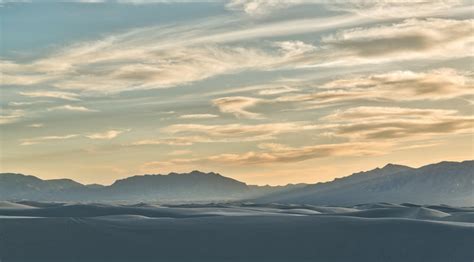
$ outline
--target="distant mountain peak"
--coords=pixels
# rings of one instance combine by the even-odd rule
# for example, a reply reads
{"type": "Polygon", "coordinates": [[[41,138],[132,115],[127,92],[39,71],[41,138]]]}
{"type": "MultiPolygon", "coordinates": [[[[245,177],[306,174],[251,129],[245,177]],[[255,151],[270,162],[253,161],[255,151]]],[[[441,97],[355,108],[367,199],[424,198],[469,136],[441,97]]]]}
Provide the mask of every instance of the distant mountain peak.
{"type": "MultiPolygon", "coordinates": [[[[351,174],[354,175],[358,176],[365,175],[388,175],[406,171],[414,169],[408,166],[401,165],[389,163],[382,167],[383,168],[378,167],[374,169],[367,171],[362,171],[355,173],[351,174]]],[[[344,177],[342,178],[337,178],[334,180],[339,180],[348,177],[344,177]]]]}
{"type": "Polygon", "coordinates": [[[216,174],[212,172],[208,173],[197,170],[194,170],[192,171],[188,174],[195,175],[205,175],[210,174],[208,175],[212,175],[216,174]]]}
{"type": "Polygon", "coordinates": [[[412,168],[408,166],[401,165],[389,163],[387,164],[383,167],[382,166],[381,170],[391,170],[395,171],[399,170],[403,171],[405,170],[412,169],[412,168]]]}
{"type": "MultiPolygon", "coordinates": [[[[182,173],[172,172],[168,173],[168,176],[181,175],[219,175],[218,173],[210,172],[205,172],[197,170],[194,170],[188,173],[182,173]]],[[[160,174],[153,174],[150,176],[157,175],[162,175],[160,174]]]]}

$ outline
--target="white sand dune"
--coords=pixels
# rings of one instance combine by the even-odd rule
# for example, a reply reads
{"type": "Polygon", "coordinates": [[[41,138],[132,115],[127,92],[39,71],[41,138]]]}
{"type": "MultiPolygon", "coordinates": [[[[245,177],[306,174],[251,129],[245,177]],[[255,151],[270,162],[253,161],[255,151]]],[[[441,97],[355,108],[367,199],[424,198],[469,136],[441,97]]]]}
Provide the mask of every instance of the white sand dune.
{"type": "Polygon", "coordinates": [[[24,204],[12,202],[6,201],[0,201],[0,209],[9,209],[7,208],[16,209],[25,209],[34,208],[34,207],[24,204]]]}
{"type": "Polygon", "coordinates": [[[416,219],[435,220],[446,217],[450,217],[451,214],[440,211],[423,207],[395,207],[393,208],[383,208],[365,209],[360,211],[344,213],[343,215],[348,216],[360,217],[371,218],[385,218],[389,217],[406,218],[416,219]]]}
{"type": "Polygon", "coordinates": [[[388,204],[360,205],[352,207],[322,207],[306,205],[213,204],[207,205],[160,206],[152,204],[120,205],[104,204],[81,204],[41,203],[34,208],[35,204],[2,203],[0,207],[0,261],[5,262],[74,262],[117,261],[216,262],[247,262],[352,261],[408,261],[471,261],[474,257],[474,209],[443,206],[392,205],[388,204]]]}

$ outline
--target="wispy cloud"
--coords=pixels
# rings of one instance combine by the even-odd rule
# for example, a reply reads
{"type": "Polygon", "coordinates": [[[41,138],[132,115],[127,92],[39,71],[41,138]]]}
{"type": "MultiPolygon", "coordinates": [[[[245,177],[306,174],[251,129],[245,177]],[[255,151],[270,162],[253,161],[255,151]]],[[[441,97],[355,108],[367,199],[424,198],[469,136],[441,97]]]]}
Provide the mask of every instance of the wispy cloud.
{"type": "Polygon", "coordinates": [[[284,0],[286,1],[280,0],[232,0],[225,6],[231,10],[242,11],[248,14],[253,15],[261,15],[269,13],[272,11],[284,8],[293,5],[297,4],[305,1],[284,0]]]}
{"type": "MultiPolygon", "coordinates": [[[[392,101],[443,100],[474,94],[472,77],[470,72],[457,71],[453,69],[443,68],[424,72],[402,71],[398,71],[376,74],[360,75],[348,76],[321,84],[312,84],[319,87],[318,92],[309,93],[284,95],[274,99],[278,102],[304,102],[316,105],[328,104],[345,102],[346,103],[361,100],[384,101],[392,101]]],[[[303,81],[303,84],[308,83],[303,81]]]]}
{"type": "Polygon", "coordinates": [[[145,139],[134,142],[129,145],[134,146],[154,146],[158,145],[179,146],[187,146],[192,145],[195,143],[201,142],[205,142],[209,141],[209,139],[201,136],[186,136],[182,137],[163,138],[149,139],[145,139]]]}
{"type": "Polygon", "coordinates": [[[22,139],[20,145],[25,146],[33,145],[42,143],[53,140],[66,140],[78,137],[81,135],[77,134],[67,134],[69,135],[53,136],[45,136],[32,138],[26,139],[22,139]]]}
{"type": "Polygon", "coordinates": [[[187,115],[182,115],[178,117],[181,119],[204,119],[217,118],[218,116],[219,115],[211,114],[185,114],[187,115]]]}
{"type": "Polygon", "coordinates": [[[39,128],[44,127],[44,124],[42,123],[36,123],[28,125],[28,127],[35,128],[39,128]]]}
{"type": "Polygon", "coordinates": [[[385,18],[414,17],[432,15],[454,8],[463,6],[463,1],[459,0],[439,0],[427,1],[421,0],[409,1],[387,1],[383,0],[375,1],[358,0],[344,1],[314,0],[231,0],[226,6],[229,10],[240,11],[244,12],[249,15],[256,17],[264,15],[268,15],[276,11],[300,5],[319,5],[312,8],[326,8],[330,10],[347,12],[356,14],[361,16],[365,16],[373,18],[385,18]]]}
{"type": "Polygon", "coordinates": [[[323,120],[328,120],[333,123],[326,125],[327,132],[336,136],[347,137],[355,141],[365,140],[388,139],[392,139],[396,138],[400,141],[407,138],[426,138],[431,136],[461,133],[474,133],[474,117],[459,115],[455,110],[429,109],[420,109],[393,107],[357,107],[344,110],[338,110],[332,114],[323,118],[323,120]]]}
{"type": "Polygon", "coordinates": [[[166,26],[137,29],[122,34],[110,36],[98,41],[80,43],[70,46],[29,63],[17,63],[10,61],[0,61],[0,67],[3,74],[2,81],[4,85],[32,85],[47,83],[57,88],[105,94],[130,90],[172,87],[206,79],[210,77],[253,69],[263,70],[282,66],[293,60],[303,52],[310,52],[311,46],[300,41],[288,41],[270,45],[266,47],[236,45],[235,42],[247,39],[293,34],[322,30],[352,23],[359,18],[349,16],[285,21],[259,25],[252,28],[229,30],[238,27],[239,23],[233,19],[212,19],[198,27],[192,26],[166,26]]]}
{"type": "MultiPolygon", "coordinates": [[[[409,59],[438,59],[470,56],[469,47],[474,37],[470,34],[472,20],[436,19],[410,19],[395,24],[345,30],[323,37],[317,49],[314,45],[299,41],[280,41],[261,46],[240,46],[235,42],[247,39],[304,33],[352,24],[367,20],[353,15],[338,17],[285,21],[259,25],[251,29],[233,30],[223,33],[217,22],[209,22],[208,27],[195,28],[191,26],[159,27],[134,30],[124,34],[111,36],[95,42],[87,42],[74,45],[27,64],[21,64],[10,61],[1,61],[2,80],[5,85],[31,85],[46,83],[58,88],[103,94],[139,89],[163,88],[182,85],[224,74],[236,73],[247,70],[273,70],[283,68],[292,68],[343,64],[378,63],[409,59]]],[[[62,99],[78,98],[70,94],[62,99]]],[[[227,22],[231,29],[236,26],[232,22],[227,22]]]]}
{"type": "Polygon", "coordinates": [[[355,120],[359,121],[362,120],[366,121],[381,120],[396,118],[417,119],[424,118],[431,119],[436,118],[449,117],[457,114],[457,110],[433,109],[403,108],[399,107],[387,107],[365,106],[358,107],[342,110],[337,110],[331,114],[326,116],[322,118],[322,120],[337,121],[342,121],[355,120]]]}
{"type": "Polygon", "coordinates": [[[191,155],[192,153],[192,151],[190,150],[174,150],[170,152],[169,155],[173,156],[184,155],[191,155]]]}
{"type": "Polygon", "coordinates": [[[97,133],[93,133],[85,135],[87,138],[94,139],[109,140],[115,138],[121,134],[125,132],[129,131],[129,129],[125,130],[110,130],[103,132],[97,133]]]}
{"type": "Polygon", "coordinates": [[[11,110],[5,109],[4,111],[3,107],[0,114],[0,125],[4,124],[8,124],[13,123],[18,121],[25,116],[25,112],[22,110],[11,110]]]}
{"type": "Polygon", "coordinates": [[[50,101],[43,101],[39,100],[41,101],[23,101],[19,102],[15,101],[10,102],[7,104],[11,107],[20,107],[34,105],[38,104],[51,103],[50,101]]]}
{"type": "Polygon", "coordinates": [[[103,132],[83,134],[69,134],[65,135],[45,136],[22,139],[20,141],[20,145],[25,146],[40,144],[50,141],[63,140],[67,140],[77,138],[86,138],[95,140],[99,139],[100,140],[108,140],[113,139],[123,133],[129,131],[128,130],[110,130],[103,132]]]}
{"type": "Polygon", "coordinates": [[[399,60],[416,59],[441,59],[457,57],[468,57],[473,55],[468,52],[474,39],[474,37],[471,33],[473,20],[469,19],[461,20],[429,18],[427,19],[408,19],[400,23],[362,28],[354,28],[340,31],[340,32],[323,37],[321,44],[338,52],[330,56],[334,61],[341,60],[341,63],[349,64],[367,62],[383,62],[399,60]]]}
{"type": "Polygon", "coordinates": [[[381,0],[377,1],[355,0],[350,1],[318,1],[321,2],[326,2],[329,9],[354,13],[363,16],[379,18],[385,18],[389,17],[392,18],[415,17],[439,14],[448,10],[463,6],[463,1],[459,0],[437,0],[427,1],[423,0],[407,1],[399,1],[381,0]]]}
{"type": "Polygon", "coordinates": [[[209,161],[228,164],[247,165],[278,163],[298,162],[310,159],[346,155],[354,156],[382,154],[379,147],[378,151],[375,147],[371,147],[367,144],[347,143],[342,143],[340,144],[319,145],[298,147],[292,147],[276,144],[264,145],[264,151],[252,151],[242,154],[224,154],[212,156],[208,158],[209,161]]]}
{"type": "Polygon", "coordinates": [[[328,144],[298,147],[294,147],[278,144],[260,144],[261,150],[257,151],[253,151],[237,154],[232,153],[226,154],[220,154],[199,158],[177,158],[165,161],[156,161],[148,162],[143,165],[146,169],[158,166],[171,165],[191,165],[199,163],[210,163],[214,165],[241,166],[291,163],[294,162],[299,162],[311,159],[339,156],[362,156],[383,154],[388,145],[381,143],[377,144],[361,143],[341,143],[339,144],[328,144]]]}
{"type": "Polygon", "coordinates": [[[48,108],[48,111],[63,111],[61,110],[69,111],[86,112],[97,112],[97,110],[90,109],[86,107],[82,106],[66,105],[62,105],[64,106],[60,106],[48,108]]]}
{"type": "Polygon", "coordinates": [[[239,118],[247,118],[256,119],[263,118],[260,114],[248,111],[247,109],[253,107],[263,101],[260,99],[249,97],[243,97],[237,96],[235,97],[224,97],[212,100],[213,105],[218,107],[221,112],[225,113],[229,113],[234,115],[239,118]]]}
{"type": "Polygon", "coordinates": [[[74,93],[69,92],[53,91],[34,91],[30,92],[20,92],[20,96],[21,95],[29,97],[34,97],[51,98],[55,98],[73,101],[79,101],[79,95],[74,93]]]}
{"type": "Polygon", "coordinates": [[[257,93],[260,95],[269,96],[273,95],[277,95],[285,93],[295,92],[299,90],[299,89],[291,87],[285,86],[276,86],[278,87],[273,86],[266,89],[261,90],[257,93]]]}
{"type": "Polygon", "coordinates": [[[308,130],[313,130],[318,128],[317,126],[309,124],[305,122],[290,122],[286,123],[279,123],[257,124],[253,125],[235,124],[211,125],[187,124],[178,124],[169,126],[162,129],[163,132],[170,134],[178,134],[186,137],[193,134],[203,135],[212,141],[214,140],[221,141],[223,138],[228,139],[237,139],[237,141],[254,141],[272,139],[277,135],[287,133],[293,133],[308,130]]]}

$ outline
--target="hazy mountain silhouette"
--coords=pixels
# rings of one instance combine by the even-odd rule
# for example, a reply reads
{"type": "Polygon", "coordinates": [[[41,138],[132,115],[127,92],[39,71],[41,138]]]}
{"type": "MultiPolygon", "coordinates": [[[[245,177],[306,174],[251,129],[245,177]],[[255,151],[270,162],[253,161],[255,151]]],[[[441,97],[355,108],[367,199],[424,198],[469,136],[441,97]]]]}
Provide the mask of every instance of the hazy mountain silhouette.
{"type": "Polygon", "coordinates": [[[233,179],[222,176],[216,173],[205,173],[198,171],[183,174],[173,173],[166,175],[151,175],[135,176],[115,181],[111,186],[104,186],[96,184],[90,185],[84,185],[68,179],[52,180],[42,180],[36,177],[19,174],[8,173],[0,174],[0,198],[11,200],[27,199],[31,200],[84,201],[117,200],[133,201],[160,200],[221,200],[235,199],[248,194],[252,195],[256,190],[249,187],[244,183],[233,179]]]}
{"type": "Polygon", "coordinates": [[[377,168],[371,171],[355,173],[347,177],[336,179],[330,182],[311,185],[306,187],[285,192],[279,192],[261,197],[254,201],[261,203],[280,203],[338,205],[351,205],[363,203],[382,202],[402,203],[406,202],[426,204],[474,205],[474,161],[465,161],[463,162],[443,162],[429,165],[418,168],[389,164],[382,168],[377,168]]]}
{"type": "Polygon", "coordinates": [[[42,180],[37,177],[11,173],[2,173],[0,176],[0,199],[27,199],[31,198],[44,199],[52,197],[63,192],[85,188],[85,186],[79,183],[69,179],[42,180]]]}
{"type": "Polygon", "coordinates": [[[353,205],[363,203],[380,202],[434,204],[474,205],[474,161],[463,162],[443,162],[418,168],[389,164],[381,168],[355,174],[329,182],[309,185],[301,184],[275,187],[267,186],[252,186],[216,173],[205,173],[198,171],[183,174],[173,173],[166,175],[151,175],[135,176],[119,180],[109,186],[94,185],[84,185],[69,179],[43,180],[36,177],[9,173],[0,174],[0,200],[81,201],[188,201],[192,202],[211,201],[246,200],[259,203],[279,203],[333,205],[353,205]]]}
{"type": "Polygon", "coordinates": [[[249,189],[245,183],[229,178],[220,175],[216,173],[205,173],[198,171],[193,171],[185,174],[171,173],[167,175],[148,175],[131,177],[117,181],[106,189],[111,195],[118,196],[125,196],[142,199],[156,198],[177,199],[208,199],[231,198],[240,196],[245,193],[249,193],[249,189]]]}

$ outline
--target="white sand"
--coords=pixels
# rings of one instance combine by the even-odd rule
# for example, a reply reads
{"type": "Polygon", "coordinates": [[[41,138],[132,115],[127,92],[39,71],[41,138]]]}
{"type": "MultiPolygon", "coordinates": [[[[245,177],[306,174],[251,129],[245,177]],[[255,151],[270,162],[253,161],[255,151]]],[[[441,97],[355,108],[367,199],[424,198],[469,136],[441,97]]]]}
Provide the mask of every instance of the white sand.
{"type": "Polygon", "coordinates": [[[249,262],[350,261],[431,261],[471,261],[474,256],[474,210],[470,208],[459,208],[444,206],[421,207],[414,205],[362,205],[351,208],[286,205],[255,205],[251,204],[217,205],[195,205],[166,207],[153,205],[65,204],[30,203],[26,206],[3,202],[0,208],[0,258],[2,262],[23,262],[114,261],[217,262],[236,261],[249,262]],[[27,217],[43,217],[34,219],[24,219],[27,217]]]}

